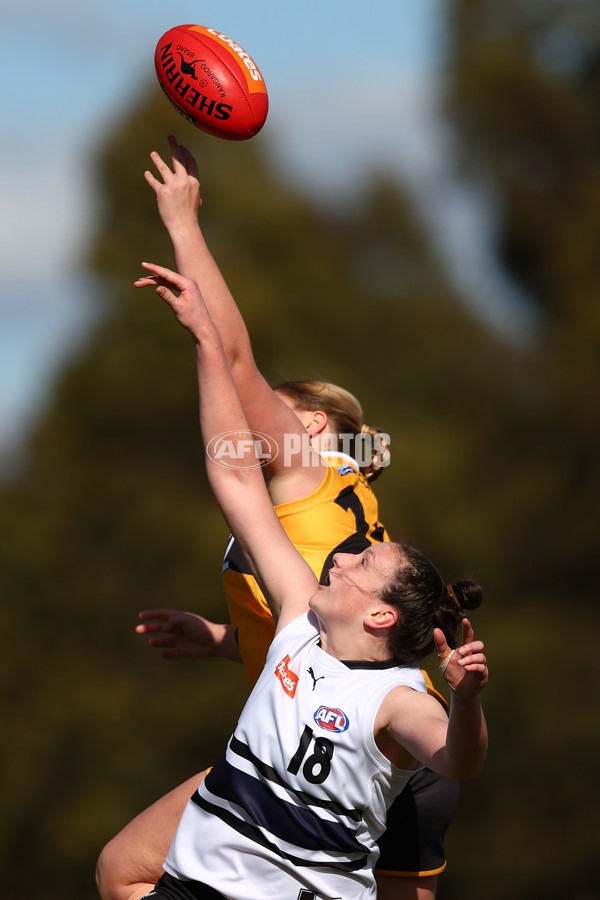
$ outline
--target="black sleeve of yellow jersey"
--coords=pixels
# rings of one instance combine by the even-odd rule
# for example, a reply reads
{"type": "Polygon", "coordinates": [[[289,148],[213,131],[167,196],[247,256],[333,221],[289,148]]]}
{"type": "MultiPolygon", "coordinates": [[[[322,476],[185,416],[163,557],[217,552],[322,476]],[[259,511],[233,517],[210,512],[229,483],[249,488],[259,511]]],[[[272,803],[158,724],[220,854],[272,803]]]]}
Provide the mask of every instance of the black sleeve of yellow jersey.
{"type": "Polygon", "coordinates": [[[446,858],[444,846],[444,835],[454,815],[458,803],[459,785],[457,781],[445,778],[427,769],[422,769],[413,776],[388,811],[386,831],[379,840],[380,856],[376,865],[376,873],[384,875],[407,876],[425,876],[438,874],[446,868],[446,858]]]}

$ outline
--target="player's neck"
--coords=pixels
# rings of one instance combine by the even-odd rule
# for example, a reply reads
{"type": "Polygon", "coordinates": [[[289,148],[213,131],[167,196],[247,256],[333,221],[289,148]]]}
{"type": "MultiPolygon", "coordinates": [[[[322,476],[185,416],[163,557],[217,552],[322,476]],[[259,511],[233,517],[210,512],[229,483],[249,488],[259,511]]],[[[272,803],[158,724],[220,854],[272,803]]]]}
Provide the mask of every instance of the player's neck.
{"type": "Polygon", "coordinates": [[[342,661],[389,662],[389,650],[386,642],[368,632],[345,628],[329,629],[321,625],[321,647],[328,654],[342,661]]]}

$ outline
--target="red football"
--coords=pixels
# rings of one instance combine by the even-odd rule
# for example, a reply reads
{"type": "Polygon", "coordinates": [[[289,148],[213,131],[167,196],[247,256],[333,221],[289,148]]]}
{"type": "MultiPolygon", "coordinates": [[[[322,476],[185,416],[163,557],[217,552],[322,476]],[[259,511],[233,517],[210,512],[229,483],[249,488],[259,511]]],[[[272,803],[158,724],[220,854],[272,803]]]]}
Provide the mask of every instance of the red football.
{"type": "Polygon", "coordinates": [[[168,30],[158,42],[155,53],[155,66],[159,82],[166,95],[180,113],[194,125],[209,134],[231,140],[244,140],[256,135],[265,122],[268,109],[268,94],[262,75],[253,60],[238,44],[216,30],[197,25],[180,25],[168,30]]]}

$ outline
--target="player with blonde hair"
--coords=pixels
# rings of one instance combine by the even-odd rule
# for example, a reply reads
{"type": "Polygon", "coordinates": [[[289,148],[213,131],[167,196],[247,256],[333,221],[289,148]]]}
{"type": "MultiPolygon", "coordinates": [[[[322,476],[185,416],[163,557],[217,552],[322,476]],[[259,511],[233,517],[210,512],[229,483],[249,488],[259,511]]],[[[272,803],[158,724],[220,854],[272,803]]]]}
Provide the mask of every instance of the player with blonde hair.
{"type": "MultiPolygon", "coordinates": [[[[336,552],[358,553],[389,538],[379,519],[377,500],[369,485],[389,463],[388,437],[364,424],[360,404],[350,392],[325,382],[288,382],[272,390],[256,367],[245,323],[199,229],[198,212],[201,200],[194,159],[171,138],[172,171],[156,153],[151,155],[163,181],[146,172],[146,178],[157,195],[159,211],[171,238],[178,270],[199,282],[211,317],[223,342],[224,352],[251,431],[269,435],[280,445],[292,437],[300,449],[286,457],[282,452],[263,468],[273,506],[286,532],[321,583],[325,583],[336,552]],[[360,435],[369,435],[372,453],[359,464],[345,450],[359,446],[360,435]]],[[[252,686],[260,675],[275,628],[270,609],[239,546],[234,541],[228,548],[224,565],[224,583],[231,624],[215,624],[195,615],[168,610],[144,611],[139,628],[166,657],[219,655],[243,661],[252,686]]],[[[435,894],[438,873],[445,867],[443,836],[457,803],[457,784],[425,769],[413,778],[390,812],[397,824],[380,840],[382,869],[378,874],[379,900],[430,900],[435,894]]],[[[202,776],[192,777],[131,822],[104,849],[98,862],[97,883],[103,900],[137,900],[156,879],[183,808],[202,776]]]]}
{"type": "MultiPolygon", "coordinates": [[[[265,668],[243,711],[226,750],[187,803],[164,863],[164,873],[148,895],[166,900],[302,900],[342,897],[346,900],[374,900],[377,894],[373,870],[389,804],[424,764],[449,778],[471,778],[481,769],[487,750],[487,732],[478,694],[489,678],[485,656],[463,611],[481,604],[481,589],[471,581],[447,586],[433,565],[411,546],[382,541],[357,554],[335,553],[327,584],[323,586],[284,532],[258,467],[252,441],[245,441],[249,449],[225,467],[206,452],[207,475],[225,519],[264,589],[277,625],[265,668]],[[436,647],[441,671],[453,691],[449,717],[428,691],[416,663],[436,647]],[[454,652],[455,632],[461,622],[463,642],[454,652]]],[[[200,392],[200,423],[205,446],[222,433],[250,434],[218,337],[195,282],[160,266],[143,263],[151,275],[137,280],[138,287],[153,285],[194,337],[200,392]]]]}

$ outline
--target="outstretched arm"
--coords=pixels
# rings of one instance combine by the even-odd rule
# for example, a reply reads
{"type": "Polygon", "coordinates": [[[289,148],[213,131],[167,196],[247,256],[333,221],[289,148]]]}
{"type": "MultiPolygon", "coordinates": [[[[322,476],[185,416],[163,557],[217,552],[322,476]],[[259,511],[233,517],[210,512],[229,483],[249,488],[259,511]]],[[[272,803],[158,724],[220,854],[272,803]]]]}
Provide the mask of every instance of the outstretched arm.
{"type": "Polygon", "coordinates": [[[402,688],[390,693],[385,699],[378,717],[379,723],[393,740],[423,764],[439,774],[454,779],[472,778],[482,767],[487,751],[487,730],[479,695],[489,676],[483,642],[475,641],[472,627],[468,619],[463,619],[463,645],[450,653],[443,631],[434,628],[434,637],[444,676],[452,690],[449,717],[445,715],[440,704],[431,696],[402,688]],[[443,666],[447,658],[449,663],[443,666]]]}
{"type": "MultiPolygon", "coordinates": [[[[268,384],[256,366],[246,325],[222,274],[208,247],[198,221],[198,213],[202,203],[197,164],[191,153],[170,135],[171,167],[155,151],[150,155],[159,178],[149,170],[144,173],[145,179],[156,194],[159,213],[171,240],[178,273],[194,280],[199,286],[209,314],[220,336],[229,368],[251,430],[268,434],[281,448],[286,435],[304,435],[305,430],[295,415],[281,400],[268,384]]],[[[316,489],[322,480],[323,472],[318,456],[309,445],[305,445],[304,461],[308,452],[311,459],[304,466],[302,453],[284,456],[281,451],[265,468],[265,474],[277,484],[271,484],[272,495],[276,493],[275,502],[285,502],[306,495],[316,489]]]]}
{"type": "Polygon", "coordinates": [[[266,596],[279,627],[306,611],[309,598],[318,587],[316,576],[288,539],[275,512],[260,469],[246,419],[229,370],[219,336],[208,313],[197,284],[176,272],[148,263],[142,264],[151,274],[136,281],[136,287],[155,286],[157,294],[171,307],[179,321],[193,335],[196,351],[201,431],[205,447],[209,450],[221,436],[228,435],[235,444],[236,453],[228,455],[226,466],[216,453],[207,452],[205,456],[207,474],[215,496],[228,525],[253,569],[266,596]],[[173,290],[182,292],[177,297],[173,290]]]}
{"type": "Polygon", "coordinates": [[[245,379],[257,378],[259,374],[254,362],[249,336],[244,321],[224,278],[206,243],[198,221],[198,214],[203,202],[196,160],[186,147],[179,144],[174,136],[170,134],[168,141],[171,158],[171,168],[155,150],[150,155],[159,177],[148,170],[143,175],[156,195],[159,214],[171,240],[177,272],[196,281],[201,288],[203,299],[222,341],[227,362],[235,382],[241,375],[245,379]]]}

